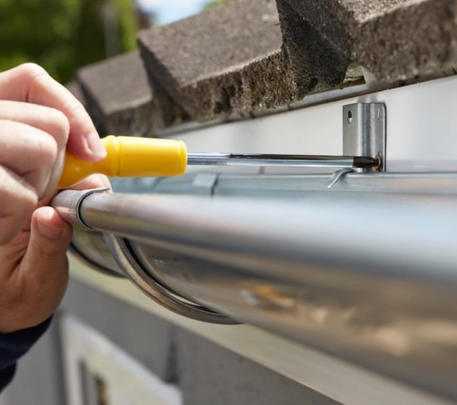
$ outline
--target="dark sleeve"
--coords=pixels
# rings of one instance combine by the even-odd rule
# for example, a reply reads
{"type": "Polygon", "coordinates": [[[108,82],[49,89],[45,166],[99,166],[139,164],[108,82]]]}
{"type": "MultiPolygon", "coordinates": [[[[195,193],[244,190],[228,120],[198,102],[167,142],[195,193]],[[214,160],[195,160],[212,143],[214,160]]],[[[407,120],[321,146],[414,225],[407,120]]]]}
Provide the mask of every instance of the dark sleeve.
{"type": "Polygon", "coordinates": [[[16,364],[17,360],[26,353],[48,328],[50,323],[50,318],[47,321],[35,327],[8,334],[0,334],[0,391],[11,382],[15,372],[16,364]]]}

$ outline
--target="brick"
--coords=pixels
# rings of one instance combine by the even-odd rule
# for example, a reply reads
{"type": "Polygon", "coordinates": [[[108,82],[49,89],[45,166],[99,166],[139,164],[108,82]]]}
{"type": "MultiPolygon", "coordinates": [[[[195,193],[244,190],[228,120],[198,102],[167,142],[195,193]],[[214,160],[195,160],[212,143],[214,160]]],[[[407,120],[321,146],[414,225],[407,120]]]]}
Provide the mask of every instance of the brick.
{"type": "Polygon", "coordinates": [[[162,27],[155,27],[139,34],[139,44],[151,82],[162,84],[166,92],[195,120],[211,119],[217,116],[237,117],[248,116],[252,113],[286,104],[302,97],[307,90],[309,83],[306,78],[299,83],[282,51],[282,37],[276,7],[274,0],[232,0],[221,6],[215,7],[199,15],[162,27]]]}
{"type": "Polygon", "coordinates": [[[78,73],[77,79],[85,99],[86,106],[101,134],[143,135],[144,136],[151,135],[155,129],[165,127],[181,119],[180,112],[176,114],[176,109],[169,99],[161,97],[161,105],[158,101],[157,95],[162,90],[150,86],[142,61],[137,52],[131,52],[82,68],[78,73]]]}
{"type": "Polygon", "coordinates": [[[300,22],[296,20],[302,19],[302,28],[306,33],[310,24],[321,36],[322,40],[344,60],[348,58],[353,62],[364,67],[372,81],[379,83],[394,83],[402,81],[413,81],[429,76],[435,76],[455,65],[457,32],[456,21],[457,6],[455,0],[381,0],[377,1],[367,0],[276,0],[286,11],[280,19],[289,20],[298,34],[286,38],[286,42],[298,61],[300,57],[294,48],[304,48],[303,53],[311,53],[310,44],[305,41],[296,41],[300,34],[300,22]],[[294,16],[291,10],[295,11],[299,16],[294,16]],[[285,3],[289,6],[287,10],[285,3]]]}

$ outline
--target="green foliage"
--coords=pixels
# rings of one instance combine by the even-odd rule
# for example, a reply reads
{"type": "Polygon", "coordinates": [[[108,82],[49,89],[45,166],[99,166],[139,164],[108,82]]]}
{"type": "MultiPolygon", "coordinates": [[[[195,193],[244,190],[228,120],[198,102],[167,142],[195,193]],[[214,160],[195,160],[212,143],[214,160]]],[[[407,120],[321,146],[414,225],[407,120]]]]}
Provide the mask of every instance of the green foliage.
{"type": "Polygon", "coordinates": [[[119,18],[119,23],[121,28],[121,32],[120,43],[122,48],[126,50],[130,50],[136,48],[136,35],[138,28],[134,10],[133,1],[117,0],[113,0],[113,3],[117,11],[119,18]]]}
{"type": "Polygon", "coordinates": [[[101,8],[106,2],[110,2],[115,12],[117,31],[118,52],[122,52],[132,49],[135,45],[136,23],[133,6],[131,0],[0,0],[0,71],[27,61],[31,61],[41,64],[55,77],[64,83],[72,78],[76,69],[80,66],[106,58],[105,31],[101,8]]]}
{"type": "Polygon", "coordinates": [[[210,0],[206,5],[204,9],[209,9],[215,6],[217,6],[223,4],[225,0],[210,0]]]}

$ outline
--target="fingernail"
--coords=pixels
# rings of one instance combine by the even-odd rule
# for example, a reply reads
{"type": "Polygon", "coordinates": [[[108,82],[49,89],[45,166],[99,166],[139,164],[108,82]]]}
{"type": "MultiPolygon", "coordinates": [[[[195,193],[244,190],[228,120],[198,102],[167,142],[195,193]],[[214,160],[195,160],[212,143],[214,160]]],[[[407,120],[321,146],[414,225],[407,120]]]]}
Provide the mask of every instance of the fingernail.
{"type": "Polygon", "coordinates": [[[86,137],[88,147],[94,157],[98,160],[100,160],[106,157],[107,153],[105,148],[101,142],[100,138],[99,137],[96,133],[91,133],[86,137]]]}

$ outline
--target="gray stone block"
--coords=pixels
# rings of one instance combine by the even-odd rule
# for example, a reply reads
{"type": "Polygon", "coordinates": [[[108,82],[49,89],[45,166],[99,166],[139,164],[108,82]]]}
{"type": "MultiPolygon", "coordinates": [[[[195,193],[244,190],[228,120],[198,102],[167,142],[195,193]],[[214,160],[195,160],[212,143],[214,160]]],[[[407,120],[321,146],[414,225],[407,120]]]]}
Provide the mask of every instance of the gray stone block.
{"type": "Polygon", "coordinates": [[[286,104],[303,97],[309,83],[298,83],[287,60],[282,53],[282,37],[275,2],[271,0],[232,0],[221,6],[215,7],[199,15],[162,27],[155,27],[139,34],[140,49],[151,81],[162,84],[167,93],[195,120],[211,119],[217,116],[238,117],[286,104]]]}
{"type": "Polygon", "coordinates": [[[170,125],[177,117],[170,117],[176,109],[168,97],[160,97],[162,103],[158,102],[161,89],[157,87],[151,87],[139,55],[137,51],[114,57],[105,61],[82,68],[78,73],[78,81],[85,99],[85,104],[101,134],[137,135],[150,136],[155,129],[170,125]]]}
{"type": "Polygon", "coordinates": [[[453,67],[456,59],[457,29],[456,21],[457,3],[453,0],[423,0],[419,1],[399,0],[382,0],[378,1],[366,0],[277,0],[283,13],[282,20],[286,31],[296,30],[297,34],[287,36],[286,41],[295,61],[299,61],[303,54],[307,56],[306,63],[314,51],[308,41],[301,39],[312,25],[330,50],[343,60],[350,60],[364,67],[372,81],[381,84],[390,84],[403,81],[413,81],[432,76],[437,76],[453,67]],[[294,15],[292,9],[299,15],[294,15]],[[288,28],[289,23],[294,28],[288,28]]]}
{"type": "Polygon", "coordinates": [[[380,82],[392,83],[401,80],[407,81],[424,78],[430,76],[438,76],[453,65],[456,59],[457,39],[457,3],[453,0],[425,0],[412,2],[403,0],[383,0],[384,8],[381,3],[374,7],[366,3],[365,8],[353,10],[357,20],[356,29],[352,30],[351,34],[354,41],[354,57],[380,82]]]}
{"type": "MultiPolygon", "coordinates": [[[[350,63],[350,56],[347,47],[330,42],[316,27],[293,8],[288,0],[277,0],[277,4],[284,41],[284,51],[288,56],[291,63],[295,71],[298,76],[298,80],[313,80],[329,86],[334,86],[342,84],[345,78],[347,69],[350,63]]],[[[343,38],[339,34],[336,38],[343,38]]]]}

